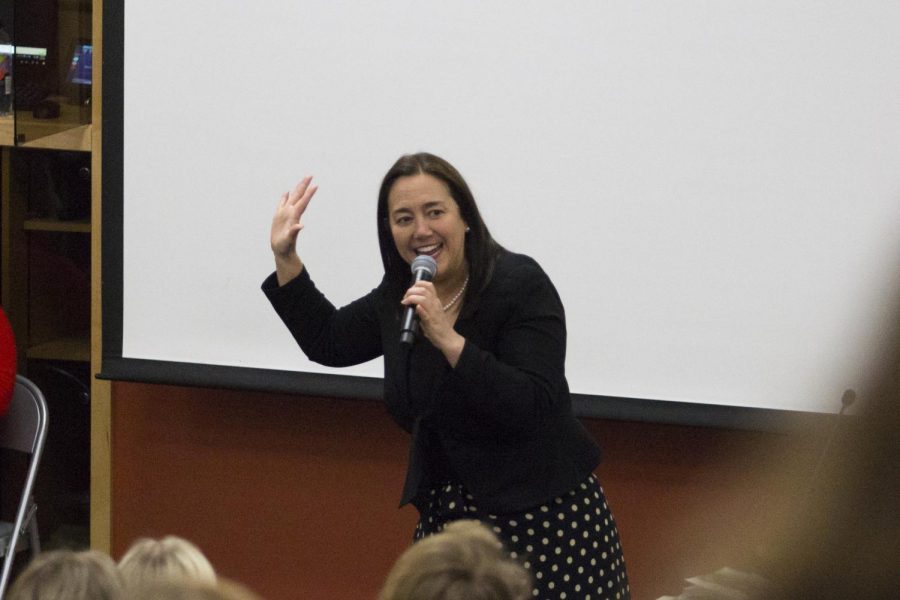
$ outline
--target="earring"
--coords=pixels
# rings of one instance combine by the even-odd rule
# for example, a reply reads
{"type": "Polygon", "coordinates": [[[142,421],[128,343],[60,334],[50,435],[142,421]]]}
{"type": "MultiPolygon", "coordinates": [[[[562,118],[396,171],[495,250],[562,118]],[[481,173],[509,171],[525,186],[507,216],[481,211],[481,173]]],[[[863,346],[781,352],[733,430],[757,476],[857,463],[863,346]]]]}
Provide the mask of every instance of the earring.
{"type": "Polygon", "coordinates": [[[471,231],[469,226],[467,226],[465,230],[465,233],[469,233],[471,231]]]}

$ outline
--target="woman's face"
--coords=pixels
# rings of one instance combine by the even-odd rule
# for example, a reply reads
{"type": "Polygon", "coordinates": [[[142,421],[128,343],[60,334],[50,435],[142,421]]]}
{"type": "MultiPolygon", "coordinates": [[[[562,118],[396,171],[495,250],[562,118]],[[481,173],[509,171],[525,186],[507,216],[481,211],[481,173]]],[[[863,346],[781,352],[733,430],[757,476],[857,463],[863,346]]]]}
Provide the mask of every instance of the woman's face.
{"type": "Polygon", "coordinates": [[[465,257],[465,239],[467,226],[460,214],[459,208],[444,182],[428,174],[399,177],[394,183],[388,195],[388,218],[395,245],[401,257],[409,264],[418,254],[432,255],[438,266],[435,283],[459,281],[469,273],[465,257]]]}

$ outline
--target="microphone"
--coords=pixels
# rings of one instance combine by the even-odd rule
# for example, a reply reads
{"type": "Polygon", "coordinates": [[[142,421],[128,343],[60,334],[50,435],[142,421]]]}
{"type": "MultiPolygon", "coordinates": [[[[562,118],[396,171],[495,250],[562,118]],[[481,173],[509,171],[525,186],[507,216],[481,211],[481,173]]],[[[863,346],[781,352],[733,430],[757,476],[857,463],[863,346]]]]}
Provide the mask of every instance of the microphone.
{"type": "MultiPolygon", "coordinates": [[[[431,256],[425,255],[418,255],[411,263],[412,280],[410,286],[420,281],[432,281],[437,271],[437,265],[435,260],[431,256]]],[[[402,320],[401,329],[401,336],[400,340],[402,344],[410,345],[414,342],[418,328],[419,321],[416,312],[416,305],[410,305],[405,308],[402,320]]]]}

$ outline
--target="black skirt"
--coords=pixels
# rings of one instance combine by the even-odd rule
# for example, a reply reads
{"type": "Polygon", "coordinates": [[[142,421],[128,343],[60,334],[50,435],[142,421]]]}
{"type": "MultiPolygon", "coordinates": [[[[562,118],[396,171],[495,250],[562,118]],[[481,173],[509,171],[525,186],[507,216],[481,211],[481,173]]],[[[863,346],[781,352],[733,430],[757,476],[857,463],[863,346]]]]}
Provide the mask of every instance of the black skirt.
{"type": "Polygon", "coordinates": [[[592,474],[574,489],[542,505],[526,510],[510,513],[487,514],[478,507],[478,501],[461,484],[452,482],[444,483],[430,490],[424,502],[418,502],[420,518],[415,531],[415,541],[441,531],[447,523],[461,519],[476,519],[486,524],[498,535],[512,558],[520,562],[531,573],[534,586],[533,596],[540,599],[553,600],[630,599],[630,590],[617,529],[598,480],[592,474]]]}

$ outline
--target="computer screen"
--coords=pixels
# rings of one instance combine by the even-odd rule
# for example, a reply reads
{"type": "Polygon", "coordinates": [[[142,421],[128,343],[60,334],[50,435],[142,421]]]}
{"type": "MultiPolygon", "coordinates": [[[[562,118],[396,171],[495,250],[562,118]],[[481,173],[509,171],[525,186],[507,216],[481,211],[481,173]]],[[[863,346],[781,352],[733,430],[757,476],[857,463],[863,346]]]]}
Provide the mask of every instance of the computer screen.
{"type": "Polygon", "coordinates": [[[68,72],[67,81],[70,83],[82,85],[90,85],[92,82],[92,47],[91,43],[77,43],[74,48],[71,59],[68,72]]]}

